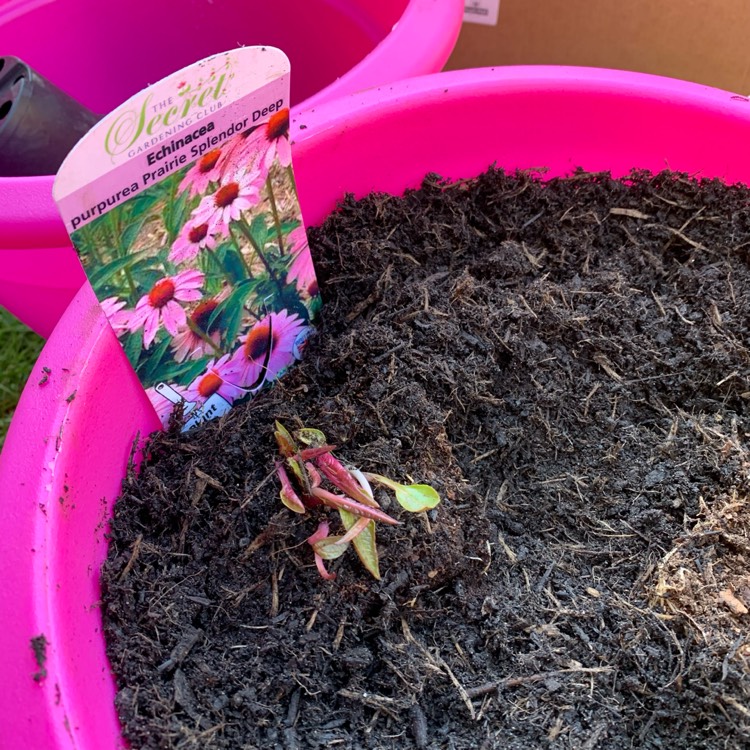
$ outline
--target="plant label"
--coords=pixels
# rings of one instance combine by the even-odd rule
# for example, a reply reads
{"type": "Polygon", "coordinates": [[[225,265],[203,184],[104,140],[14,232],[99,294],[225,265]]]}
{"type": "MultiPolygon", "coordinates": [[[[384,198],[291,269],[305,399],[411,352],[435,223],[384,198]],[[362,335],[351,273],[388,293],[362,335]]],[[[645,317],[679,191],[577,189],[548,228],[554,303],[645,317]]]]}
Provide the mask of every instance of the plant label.
{"type": "Polygon", "coordinates": [[[320,298],[293,176],[289,138],[289,61],[280,50],[269,47],[245,47],[207,58],[166,78],[138,94],[104,118],[78,143],[59,169],[52,192],[90,282],[111,325],[165,427],[177,403],[182,405],[183,430],[224,414],[237,402],[251,397],[300,358],[320,307],[320,298]]]}

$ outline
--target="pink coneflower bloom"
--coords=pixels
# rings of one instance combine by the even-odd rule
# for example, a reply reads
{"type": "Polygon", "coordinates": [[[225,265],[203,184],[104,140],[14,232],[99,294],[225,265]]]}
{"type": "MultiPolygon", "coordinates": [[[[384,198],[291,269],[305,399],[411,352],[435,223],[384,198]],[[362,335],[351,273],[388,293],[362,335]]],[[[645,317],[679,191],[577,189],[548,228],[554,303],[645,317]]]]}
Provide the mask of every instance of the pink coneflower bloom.
{"type": "Polygon", "coordinates": [[[235,135],[222,145],[222,155],[218,164],[224,177],[242,170],[251,171],[256,167],[259,154],[257,148],[250,137],[260,127],[265,125],[251,127],[235,135]]]}
{"type": "Polygon", "coordinates": [[[115,295],[101,301],[100,305],[111,326],[118,337],[125,333],[128,329],[132,312],[121,309],[126,306],[126,302],[118,299],[115,295]]]}
{"type": "MultiPolygon", "coordinates": [[[[175,405],[168,399],[159,393],[152,387],[146,389],[146,393],[160,420],[164,428],[167,429],[169,425],[169,420],[175,405]]],[[[187,388],[178,384],[172,384],[171,387],[180,395],[184,397],[187,390],[187,388]]]]}
{"type": "Polygon", "coordinates": [[[236,141],[233,145],[231,152],[227,153],[221,164],[223,174],[227,175],[239,169],[253,168],[259,171],[264,182],[273,163],[277,157],[281,166],[286,167],[291,164],[291,147],[289,141],[289,109],[285,108],[274,114],[269,120],[250,131],[244,131],[240,136],[241,140],[236,141]]]}
{"type": "Polygon", "coordinates": [[[179,189],[181,191],[189,188],[191,197],[195,195],[204,193],[211,182],[218,182],[221,176],[221,168],[219,161],[222,155],[222,150],[217,148],[209,151],[199,158],[191,169],[187,173],[180,184],[179,189]]]}
{"type": "Polygon", "coordinates": [[[265,156],[265,167],[269,170],[276,157],[282,167],[288,167],[291,163],[291,147],[289,141],[289,117],[290,113],[287,107],[271,116],[265,128],[258,128],[259,139],[266,149],[265,156]]]}
{"type": "Polygon", "coordinates": [[[201,298],[200,288],[204,279],[204,274],[193,269],[189,269],[174,276],[163,278],[155,283],[151,290],[140,299],[130,319],[128,330],[134,332],[143,326],[144,332],[144,348],[148,348],[153,341],[161,324],[173,336],[177,335],[180,329],[186,325],[186,313],[179,303],[196,301],[201,298]]]}
{"type": "Polygon", "coordinates": [[[230,179],[224,181],[216,192],[205,197],[193,213],[193,219],[195,224],[207,223],[209,232],[214,233],[229,234],[229,222],[238,220],[242,212],[256,205],[260,198],[260,185],[258,181],[260,176],[256,170],[251,172],[239,172],[230,179]]]}
{"type": "Polygon", "coordinates": [[[315,281],[316,294],[317,286],[315,272],[304,227],[300,226],[288,234],[287,241],[287,247],[291,252],[293,259],[287,273],[287,281],[296,281],[297,289],[303,292],[308,291],[315,281]]]}
{"type": "Polygon", "coordinates": [[[206,371],[197,377],[187,388],[185,396],[188,400],[202,402],[215,394],[219,395],[232,404],[236,399],[244,397],[249,391],[238,386],[238,374],[231,360],[231,354],[226,354],[217,361],[213,361],[208,364],[206,371]]]}
{"type": "Polygon", "coordinates": [[[241,347],[234,353],[233,362],[239,376],[237,382],[244,387],[255,387],[262,379],[269,380],[274,378],[279,372],[293,363],[295,359],[294,350],[295,341],[306,326],[297,314],[290,315],[285,309],[278,313],[271,313],[253,325],[247,334],[241,340],[241,347]],[[264,364],[267,358],[267,364],[264,376],[264,364]]]}
{"type": "Polygon", "coordinates": [[[217,322],[209,324],[212,315],[220,303],[222,295],[201,301],[187,317],[186,324],[173,339],[172,344],[174,358],[176,362],[181,362],[187,359],[196,359],[215,352],[214,348],[194,330],[199,329],[218,347],[220,340],[220,333],[217,329],[217,322]]]}
{"type": "Polygon", "coordinates": [[[192,260],[204,249],[213,250],[216,245],[216,240],[209,230],[208,223],[197,223],[188,221],[184,226],[177,238],[173,244],[168,259],[174,263],[179,263],[192,260]]]}

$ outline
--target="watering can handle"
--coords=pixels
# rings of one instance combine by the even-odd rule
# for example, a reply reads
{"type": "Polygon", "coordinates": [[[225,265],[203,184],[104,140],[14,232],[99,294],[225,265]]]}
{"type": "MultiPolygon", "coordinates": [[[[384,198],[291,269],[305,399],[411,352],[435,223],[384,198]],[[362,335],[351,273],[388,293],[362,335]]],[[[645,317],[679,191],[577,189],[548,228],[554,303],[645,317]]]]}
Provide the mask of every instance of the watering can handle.
{"type": "Polygon", "coordinates": [[[55,174],[66,156],[73,147],[100,118],[16,57],[0,55],[0,176],[10,177],[55,174]]]}

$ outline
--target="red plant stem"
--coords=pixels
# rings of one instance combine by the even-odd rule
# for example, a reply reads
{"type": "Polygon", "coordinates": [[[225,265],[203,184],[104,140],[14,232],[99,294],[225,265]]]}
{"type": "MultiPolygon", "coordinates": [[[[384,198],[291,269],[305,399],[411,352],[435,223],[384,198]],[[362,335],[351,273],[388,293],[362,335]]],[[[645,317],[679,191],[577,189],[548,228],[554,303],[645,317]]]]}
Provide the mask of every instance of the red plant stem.
{"type": "Polygon", "coordinates": [[[303,460],[308,460],[322,457],[324,455],[329,453],[337,447],[333,445],[324,445],[316,447],[304,449],[299,453],[299,457],[303,460]]]}
{"type": "Polygon", "coordinates": [[[357,520],[341,539],[338,540],[337,544],[343,545],[352,542],[359,534],[363,532],[372,519],[362,516],[357,520]]]}
{"type": "Polygon", "coordinates": [[[324,505],[335,508],[348,511],[358,516],[381,522],[390,525],[400,525],[400,522],[381,511],[377,509],[363,505],[347,497],[335,494],[317,486],[312,491],[312,495],[322,501],[324,505]]]}
{"type": "Polygon", "coordinates": [[[334,457],[329,453],[318,457],[317,462],[318,466],[327,479],[342,491],[364,505],[374,508],[379,508],[377,503],[359,484],[345,467],[334,457]]]}

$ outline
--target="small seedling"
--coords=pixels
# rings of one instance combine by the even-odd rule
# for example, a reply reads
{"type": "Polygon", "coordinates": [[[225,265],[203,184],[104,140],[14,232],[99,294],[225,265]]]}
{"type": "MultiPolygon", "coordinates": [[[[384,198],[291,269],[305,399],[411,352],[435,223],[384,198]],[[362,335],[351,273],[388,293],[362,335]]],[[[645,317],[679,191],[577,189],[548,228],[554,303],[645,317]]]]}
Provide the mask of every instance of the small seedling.
{"type": "Polygon", "coordinates": [[[399,526],[399,521],[382,511],[374,497],[371,482],[392,489],[400,505],[409,512],[419,513],[436,507],[441,499],[433,487],[423,484],[404,485],[378,474],[364,472],[344,466],[333,454],[336,446],[328,444],[326,437],[320,430],[309,428],[298,429],[293,435],[277,420],[274,434],[282,459],[275,468],[281,483],[280,497],[285,506],[296,513],[306,513],[308,509],[323,506],[337,510],[344,527],[344,534],[330,536],[329,520],[321,520],[316,532],[306,540],[312,546],[318,571],[325,580],[332,580],[336,576],[325,568],[325,561],[337,559],[352,545],[364,566],[376,579],[380,579],[379,562],[376,544],[376,522],[399,526]],[[333,489],[323,486],[325,480],[333,489]]]}

